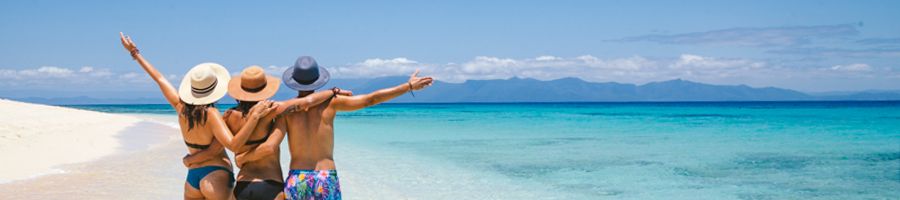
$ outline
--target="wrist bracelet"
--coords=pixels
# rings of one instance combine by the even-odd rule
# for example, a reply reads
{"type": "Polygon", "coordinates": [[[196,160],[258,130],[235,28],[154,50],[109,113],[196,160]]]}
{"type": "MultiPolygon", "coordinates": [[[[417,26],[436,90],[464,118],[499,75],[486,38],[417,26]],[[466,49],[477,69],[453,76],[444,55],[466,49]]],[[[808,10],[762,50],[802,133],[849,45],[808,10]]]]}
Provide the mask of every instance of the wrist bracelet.
{"type": "Polygon", "coordinates": [[[413,92],[413,87],[411,83],[409,82],[407,82],[409,87],[409,93],[413,96],[411,97],[415,97],[415,94],[413,92]]]}
{"type": "Polygon", "coordinates": [[[329,98],[335,98],[341,90],[341,89],[337,87],[333,87],[331,90],[333,93],[331,97],[329,98]]]}
{"type": "Polygon", "coordinates": [[[130,51],[130,53],[132,57],[132,58],[136,60],[136,56],[140,53],[139,50],[140,49],[135,48],[135,49],[130,51]]]}

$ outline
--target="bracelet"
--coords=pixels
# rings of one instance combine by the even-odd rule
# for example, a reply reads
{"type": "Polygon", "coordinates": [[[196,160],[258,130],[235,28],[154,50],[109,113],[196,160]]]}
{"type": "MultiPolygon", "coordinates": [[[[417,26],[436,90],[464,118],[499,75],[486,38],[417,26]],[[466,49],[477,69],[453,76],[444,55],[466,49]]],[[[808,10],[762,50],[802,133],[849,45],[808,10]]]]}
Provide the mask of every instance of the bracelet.
{"type": "Polygon", "coordinates": [[[415,97],[415,95],[413,91],[413,87],[411,83],[409,82],[407,82],[409,87],[409,93],[413,96],[411,97],[415,97]]]}
{"type": "Polygon", "coordinates": [[[331,90],[333,93],[331,97],[330,98],[330,99],[334,98],[338,95],[341,90],[341,89],[337,87],[333,87],[331,90]]]}
{"type": "Polygon", "coordinates": [[[135,49],[130,51],[130,53],[132,57],[132,58],[136,60],[137,55],[141,52],[138,51],[140,50],[136,48],[135,49]]]}

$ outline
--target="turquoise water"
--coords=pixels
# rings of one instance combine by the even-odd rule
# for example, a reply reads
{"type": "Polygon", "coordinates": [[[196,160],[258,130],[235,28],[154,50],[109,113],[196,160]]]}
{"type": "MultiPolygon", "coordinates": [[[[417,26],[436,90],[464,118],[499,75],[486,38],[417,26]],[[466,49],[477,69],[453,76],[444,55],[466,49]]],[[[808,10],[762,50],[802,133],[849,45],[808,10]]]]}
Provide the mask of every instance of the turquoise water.
{"type": "MultiPolygon", "coordinates": [[[[423,158],[481,173],[497,174],[552,196],[599,199],[895,199],[900,196],[900,102],[740,102],[704,103],[574,103],[552,104],[386,104],[354,112],[340,114],[336,122],[336,146],[351,145],[423,158]]],[[[107,112],[174,114],[168,105],[98,105],[74,107],[107,112]]]]}

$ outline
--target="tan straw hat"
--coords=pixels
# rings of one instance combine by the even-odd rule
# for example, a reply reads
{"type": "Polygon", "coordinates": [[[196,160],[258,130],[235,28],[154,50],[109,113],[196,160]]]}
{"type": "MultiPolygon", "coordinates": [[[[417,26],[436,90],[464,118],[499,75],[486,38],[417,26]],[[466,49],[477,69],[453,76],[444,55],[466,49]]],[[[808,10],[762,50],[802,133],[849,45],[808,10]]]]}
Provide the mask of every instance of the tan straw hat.
{"type": "Polygon", "coordinates": [[[280,85],[281,80],[273,76],[266,75],[264,70],[258,66],[250,66],[242,71],[240,75],[234,76],[228,85],[228,94],[235,99],[243,101],[259,101],[267,99],[273,96],[277,91],[280,85]]]}
{"type": "Polygon", "coordinates": [[[212,103],[222,98],[226,94],[230,76],[226,68],[216,63],[201,63],[190,69],[185,75],[179,87],[178,92],[181,100],[188,104],[195,105],[203,105],[212,103]]]}

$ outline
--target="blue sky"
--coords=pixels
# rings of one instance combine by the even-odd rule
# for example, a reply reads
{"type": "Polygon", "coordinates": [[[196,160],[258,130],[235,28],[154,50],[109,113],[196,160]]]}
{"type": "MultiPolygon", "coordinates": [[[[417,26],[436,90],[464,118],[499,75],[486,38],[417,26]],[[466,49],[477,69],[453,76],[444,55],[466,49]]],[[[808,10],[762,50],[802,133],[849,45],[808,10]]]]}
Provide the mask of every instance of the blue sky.
{"type": "Polygon", "coordinates": [[[117,38],[120,31],[132,36],[145,56],[176,83],[191,66],[208,61],[223,64],[235,73],[248,65],[261,65],[275,74],[302,55],[310,55],[334,72],[335,78],[352,78],[403,75],[417,68],[444,81],[457,82],[468,80],[522,77],[546,80],[572,76],[596,82],[644,83],[678,78],[714,84],[745,84],[758,87],[773,86],[811,92],[861,90],[900,90],[900,6],[898,1],[756,1],[738,2],[712,1],[298,1],[281,2],[165,1],[128,2],[76,1],[2,1],[0,7],[0,96],[36,96],[98,95],[126,91],[154,91],[155,87],[121,47],[117,38]]]}

